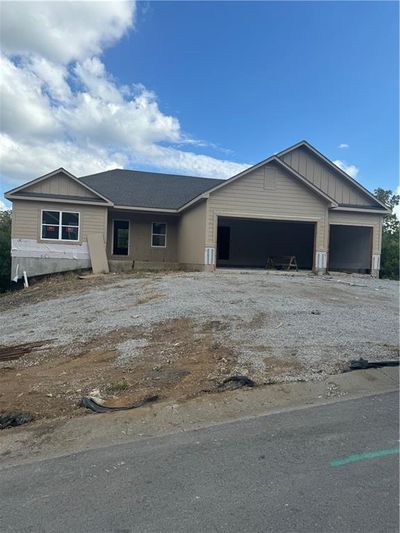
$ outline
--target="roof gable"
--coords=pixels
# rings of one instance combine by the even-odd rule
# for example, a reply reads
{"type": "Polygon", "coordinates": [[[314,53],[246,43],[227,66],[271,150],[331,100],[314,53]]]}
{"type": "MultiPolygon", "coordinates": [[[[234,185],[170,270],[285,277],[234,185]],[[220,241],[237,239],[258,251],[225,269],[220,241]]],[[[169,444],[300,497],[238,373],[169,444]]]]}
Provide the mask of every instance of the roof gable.
{"type": "Polygon", "coordinates": [[[5,195],[6,198],[11,200],[16,199],[47,199],[57,201],[67,201],[96,203],[100,203],[104,205],[112,205],[109,200],[85,184],[80,182],[77,178],[63,168],[61,168],[31,181],[9,191],[5,195]]]}
{"type": "Polygon", "coordinates": [[[287,172],[295,179],[302,183],[307,188],[321,199],[328,203],[332,207],[336,207],[338,206],[337,202],[329,196],[298,172],[276,156],[272,156],[252,166],[231,178],[222,181],[214,187],[210,189],[203,194],[199,195],[180,209],[185,209],[197,201],[201,198],[212,194],[223,187],[225,187],[242,178],[261,167],[270,163],[274,163],[287,172]]]}
{"type": "Polygon", "coordinates": [[[277,154],[280,159],[300,173],[335,200],[341,207],[345,207],[387,209],[387,207],[376,199],[374,195],[322,154],[306,141],[301,141],[295,145],[277,154]]]}

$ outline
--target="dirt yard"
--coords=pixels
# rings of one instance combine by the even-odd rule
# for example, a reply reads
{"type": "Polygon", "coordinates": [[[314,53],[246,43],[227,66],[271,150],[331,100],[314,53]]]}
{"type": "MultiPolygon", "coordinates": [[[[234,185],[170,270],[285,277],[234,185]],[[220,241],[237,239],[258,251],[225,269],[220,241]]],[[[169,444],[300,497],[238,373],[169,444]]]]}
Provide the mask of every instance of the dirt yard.
{"type": "Polygon", "coordinates": [[[179,401],[214,390],[223,379],[234,374],[245,374],[260,384],[315,379],[343,371],[350,359],[363,357],[375,360],[398,357],[398,283],[348,275],[319,277],[309,274],[277,274],[261,271],[220,271],[214,273],[183,273],[110,275],[81,279],[75,274],[54,277],[23,290],[0,297],[0,348],[13,347],[26,343],[38,343],[17,349],[16,353],[27,353],[14,359],[0,361],[0,412],[20,411],[32,414],[36,418],[68,417],[87,412],[78,405],[81,396],[91,394],[106,399],[108,404],[124,405],[154,394],[166,399],[179,401]]]}

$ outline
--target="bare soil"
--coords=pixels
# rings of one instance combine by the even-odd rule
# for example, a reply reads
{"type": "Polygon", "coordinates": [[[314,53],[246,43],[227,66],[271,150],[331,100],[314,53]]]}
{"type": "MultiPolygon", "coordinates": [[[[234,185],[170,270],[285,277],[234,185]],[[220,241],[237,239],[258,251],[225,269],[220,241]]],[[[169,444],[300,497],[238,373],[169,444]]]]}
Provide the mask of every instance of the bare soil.
{"type": "Polygon", "coordinates": [[[340,373],[344,367],[344,356],[380,353],[382,358],[397,356],[397,346],[395,338],[398,285],[372,280],[318,280],[306,276],[286,278],[263,273],[238,274],[225,272],[221,274],[146,273],[80,277],[75,273],[47,278],[26,289],[0,296],[0,333],[6,341],[0,340],[0,349],[18,354],[18,358],[0,361],[0,413],[17,412],[29,413],[37,419],[67,418],[89,413],[78,405],[82,395],[100,396],[108,405],[124,406],[150,395],[158,395],[160,399],[179,402],[216,390],[223,379],[234,374],[244,374],[256,378],[257,384],[311,379],[321,373],[340,373]],[[62,319],[55,327],[51,320],[58,313],[62,319]],[[26,342],[26,355],[20,354],[26,342]]]}

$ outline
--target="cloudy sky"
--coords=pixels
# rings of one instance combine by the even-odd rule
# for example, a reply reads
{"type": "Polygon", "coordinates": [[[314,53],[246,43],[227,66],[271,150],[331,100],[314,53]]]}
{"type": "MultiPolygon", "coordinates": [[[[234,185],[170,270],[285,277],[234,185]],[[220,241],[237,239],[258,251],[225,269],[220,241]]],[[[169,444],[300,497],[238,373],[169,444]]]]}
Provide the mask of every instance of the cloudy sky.
{"type": "Polygon", "coordinates": [[[25,181],[62,166],[78,176],[116,167],[159,170],[175,173],[225,178],[304,138],[371,189],[379,186],[396,188],[398,172],[397,134],[398,102],[397,2],[198,3],[101,1],[69,2],[2,2],[1,6],[1,63],[0,67],[1,111],[1,193],[25,181]]]}

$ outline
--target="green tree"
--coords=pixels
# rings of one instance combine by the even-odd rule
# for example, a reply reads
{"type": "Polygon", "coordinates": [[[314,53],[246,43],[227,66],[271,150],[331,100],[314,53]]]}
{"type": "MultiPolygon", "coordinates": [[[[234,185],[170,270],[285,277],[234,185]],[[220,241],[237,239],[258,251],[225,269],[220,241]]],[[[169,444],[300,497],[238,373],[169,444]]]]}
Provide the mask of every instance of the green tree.
{"type": "Polygon", "coordinates": [[[11,267],[11,258],[10,254],[11,250],[11,210],[0,211],[0,292],[3,292],[9,289],[10,285],[11,267]]]}
{"type": "Polygon", "coordinates": [[[400,195],[395,194],[390,190],[386,190],[379,188],[374,191],[376,198],[384,203],[391,210],[391,214],[385,215],[383,223],[382,245],[381,258],[381,277],[384,278],[399,280],[399,241],[400,231],[399,233],[400,224],[397,217],[394,213],[394,208],[400,203],[400,195]]]}

